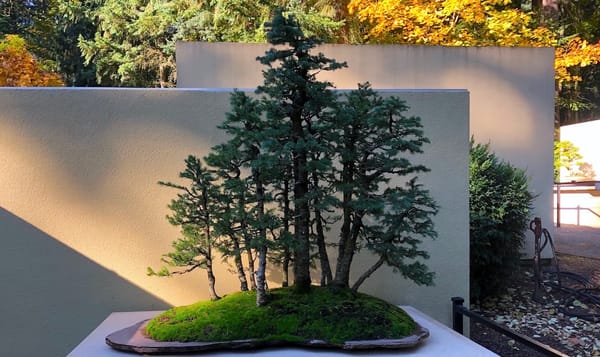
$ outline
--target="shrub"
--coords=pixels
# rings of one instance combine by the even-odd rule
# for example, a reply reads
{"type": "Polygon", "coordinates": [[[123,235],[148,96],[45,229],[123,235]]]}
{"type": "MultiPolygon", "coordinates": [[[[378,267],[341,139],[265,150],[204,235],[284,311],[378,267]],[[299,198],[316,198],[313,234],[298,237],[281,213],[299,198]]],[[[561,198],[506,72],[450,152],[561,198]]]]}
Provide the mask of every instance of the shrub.
{"type": "Polygon", "coordinates": [[[508,281],[519,268],[524,235],[530,216],[530,210],[534,195],[528,191],[528,179],[524,170],[517,168],[506,162],[501,160],[490,150],[489,145],[475,144],[472,138],[470,145],[470,265],[471,299],[475,300],[498,294],[504,291],[508,281]]]}

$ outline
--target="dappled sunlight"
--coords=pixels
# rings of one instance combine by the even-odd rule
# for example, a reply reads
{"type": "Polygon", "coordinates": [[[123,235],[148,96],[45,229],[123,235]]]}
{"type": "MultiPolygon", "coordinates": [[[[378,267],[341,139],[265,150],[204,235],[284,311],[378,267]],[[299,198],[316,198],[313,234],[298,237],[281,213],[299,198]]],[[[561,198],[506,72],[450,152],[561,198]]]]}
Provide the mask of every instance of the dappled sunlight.
{"type": "MultiPolygon", "coordinates": [[[[174,191],[156,184],[158,180],[178,180],[177,174],[183,166],[183,159],[190,153],[203,156],[219,137],[215,133],[204,140],[197,133],[183,130],[171,124],[167,118],[162,122],[149,122],[131,115],[115,113],[105,124],[106,129],[87,132],[83,130],[61,130],[53,133],[34,126],[40,124],[23,118],[13,117],[3,118],[0,125],[3,140],[0,148],[3,170],[0,180],[0,186],[5,194],[0,195],[0,205],[64,244],[109,270],[114,271],[127,280],[173,304],[187,304],[207,297],[205,278],[201,271],[190,276],[167,279],[146,276],[146,267],[161,265],[160,258],[170,247],[170,243],[179,235],[177,229],[170,226],[165,217],[169,201],[176,195],[174,191]]],[[[238,287],[227,278],[226,267],[222,266],[217,273],[220,278],[218,288],[224,293],[238,287]]],[[[65,125],[57,118],[55,125],[65,125]]]]}
{"type": "MultiPolygon", "coordinates": [[[[229,93],[192,90],[75,90],[59,90],[27,90],[1,91],[0,102],[5,107],[0,124],[0,156],[5,170],[0,176],[0,205],[61,243],[132,284],[173,305],[184,305],[208,298],[206,273],[200,269],[188,275],[169,278],[147,277],[145,268],[161,269],[161,255],[168,252],[180,232],[165,220],[168,204],[177,191],[157,185],[158,180],[179,182],[178,174],[184,167],[184,159],[189,154],[204,155],[212,146],[224,140],[224,134],[216,128],[229,108],[229,93]]],[[[436,173],[423,175],[423,180],[443,209],[434,220],[441,234],[438,241],[425,243],[433,258],[428,262],[440,275],[437,287],[415,289],[420,305],[431,307],[430,314],[442,321],[447,321],[449,305],[439,305],[438,290],[445,295],[465,295],[468,287],[465,281],[458,282],[449,274],[455,269],[465,272],[467,261],[467,193],[468,93],[464,91],[419,91],[401,93],[411,106],[411,114],[421,115],[427,136],[434,140],[421,158],[436,173]]],[[[381,270],[376,279],[384,282],[364,291],[378,295],[389,294],[393,302],[408,303],[405,292],[412,285],[389,270],[381,270]]],[[[222,295],[239,289],[239,282],[228,266],[216,258],[217,292],[222,295]]],[[[280,273],[268,285],[274,287],[280,284],[280,273]]]]}

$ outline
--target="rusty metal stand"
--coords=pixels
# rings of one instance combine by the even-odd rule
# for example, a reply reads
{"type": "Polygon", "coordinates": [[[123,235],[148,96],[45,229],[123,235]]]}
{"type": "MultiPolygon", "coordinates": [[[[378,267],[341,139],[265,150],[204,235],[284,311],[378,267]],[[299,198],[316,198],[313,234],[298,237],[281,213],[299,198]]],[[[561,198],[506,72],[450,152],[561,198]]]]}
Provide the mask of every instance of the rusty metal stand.
{"type": "Polygon", "coordinates": [[[533,299],[539,302],[543,293],[543,289],[542,264],[541,253],[548,243],[550,245],[552,252],[552,262],[554,263],[556,275],[558,279],[558,286],[561,286],[560,271],[558,260],[552,238],[548,230],[542,227],[541,217],[535,217],[530,223],[530,229],[534,234],[535,238],[533,270],[534,270],[535,287],[533,295],[533,299]],[[544,237],[544,241],[542,244],[542,235],[544,237]]]}

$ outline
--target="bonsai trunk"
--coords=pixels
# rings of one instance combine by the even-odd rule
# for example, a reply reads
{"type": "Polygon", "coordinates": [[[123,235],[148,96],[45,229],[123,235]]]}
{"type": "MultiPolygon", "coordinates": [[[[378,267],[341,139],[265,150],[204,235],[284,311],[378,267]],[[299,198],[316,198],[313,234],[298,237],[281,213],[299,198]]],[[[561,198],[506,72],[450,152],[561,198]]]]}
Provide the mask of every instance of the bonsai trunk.
{"type": "MultiPolygon", "coordinates": [[[[299,292],[308,292],[311,284],[310,269],[310,251],[309,234],[310,216],[309,203],[306,197],[309,188],[309,184],[307,166],[307,154],[305,148],[299,148],[294,154],[293,164],[294,184],[294,192],[295,214],[294,225],[295,229],[294,234],[295,241],[294,258],[294,285],[299,292]]],[[[301,105],[291,117],[292,123],[292,134],[295,143],[299,146],[298,142],[304,140],[304,131],[302,125],[301,107],[306,101],[306,93],[301,93],[301,105]]]]}
{"type": "Polygon", "coordinates": [[[207,274],[209,285],[209,291],[210,299],[213,300],[219,300],[220,298],[217,294],[215,288],[216,279],[213,273],[212,265],[212,261],[211,259],[207,259],[207,274]]]}
{"type": "MultiPolygon", "coordinates": [[[[347,188],[352,186],[354,175],[354,163],[350,161],[343,162],[342,178],[342,182],[344,189],[342,196],[342,206],[343,210],[342,219],[342,224],[339,242],[338,243],[338,253],[334,285],[345,287],[349,287],[349,274],[352,257],[354,250],[354,245],[351,241],[351,233],[353,214],[350,204],[352,200],[352,189],[347,188]]],[[[352,142],[348,145],[352,148],[352,142]]]]}
{"type": "Polygon", "coordinates": [[[385,261],[385,260],[383,256],[381,256],[377,262],[372,266],[364,273],[361,276],[353,285],[352,287],[352,291],[357,292],[361,284],[368,278],[378,269],[382,266],[385,261]]]}
{"type": "MultiPolygon", "coordinates": [[[[332,273],[329,262],[325,240],[323,224],[321,214],[319,209],[315,208],[315,214],[317,237],[317,243],[319,255],[320,264],[321,268],[321,286],[325,286],[332,282],[333,278],[332,273]]],[[[318,204],[318,199],[315,203],[318,204]]]]}
{"type": "Polygon", "coordinates": [[[265,202],[265,192],[262,181],[261,175],[257,169],[253,169],[252,172],[256,186],[257,210],[257,217],[260,227],[258,241],[259,239],[258,250],[258,268],[256,276],[257,289],[256,302],[257,306],[264,306],[268,302],[266,292],[266,274],[267,254],[266,229],[264,225],[265,215],[264,200],[265,202]]]}
{"type": "Polygon", "coordinates": [[[239,241],[238,237],[232,238],[234,246],[234,261],[239,280],[240,280],[240,291],[248,291],[248,284],[243,265],[242,260],[239,241]]]}
{"type": "MultiPolygon", "coordinates": [[[[282,195],[284,204],[283,205],[283,234],[290,234],[290,219],[291,221],[290,198],[289,181],[287,178],[284,183],[284,187],[282,195]]],[[[289,283],[289,264],[291,259],[289,246],[286,241],[283,245],[282,275],[282,287],[288,287],[289,283]]],[[[286,178],[289,177],[289,166],[287,166],[286,171],[286,178]]]]}

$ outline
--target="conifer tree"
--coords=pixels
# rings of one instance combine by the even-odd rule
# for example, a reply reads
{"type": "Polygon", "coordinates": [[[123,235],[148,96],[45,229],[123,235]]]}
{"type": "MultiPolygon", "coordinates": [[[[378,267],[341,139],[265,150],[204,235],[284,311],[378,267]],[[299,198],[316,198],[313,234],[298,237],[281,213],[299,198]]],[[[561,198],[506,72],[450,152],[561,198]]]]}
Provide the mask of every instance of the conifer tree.
{"type": "MultiPolygon", "coordinates": [[[[249,185],[239,186],[254,196],[253,203],[250,207],[244,203],[240,213],[249,218],[242,225],[246,239],[246,245],[255,249],[258,256],[258,264],[255,276],[257,296],[257,305],[261,306],[267,303],[266,286],[266,271],[268,247],[267,230],[272,229],[274,220],[267,211],[266,205],[270,199],[267,193],[268,180],[264,169],[264,165],[260,165],[262,147],[264,142],[265,123],[262,119],[259,101],[250,97],[243,92],[235,91],[232,95],[230,101],[232,109],[227,115],[225,122],[219,127],[229,133],[231,138],[227,143],[216,146],[208,157],[206,161],[220,168],[222,173],[229,171],[233,174],[226,174],[225,185],[233,180],[239,180],[242,168],[249,169],[251,175],[246,179],[249,185]],[[236,162],[231,160],[235,157],[236,162]]],[[[238,191],[237,194],[245,194],[238,191]]]]}
{"type": "MultiPolygon", "coordinates": [[[[289,263],[293,265],[293,286],[299,292],[308,293],[311,285],[311,267],[318,261],[321,272],[321,284],[356,289],[384,263],[417,284],[432,284],[433,275],[421,260],[429,258],[427,252],[419,248],[422,238],[435,238],[432,218],[437,212],[437,206],[427,191],[417,181],[417,175],[428,171],[426,166],[411,163],[412,156],[421,152],[427,142],[419,117],[405,116],[407,105],[396,97],[384,98],[365,84],[343,96],[336,94],[331,83],[317,79],[318,73],[343,68],[345,64],[311,52],[320,41],[304,35],[293,15],[285,16],[279,12],[267,26],[267,39],[274,47],[257,59],[268,68],[263,71],[264,81],[253,96],[235,90],[230,97],[230,110],[220,128],[229,135],[228,141],[214,147],[205,160],[212,170],[201,168],[203,181],[195,185],[206,188],[206,201],[190,201],[190,191],[181,186],[167,184],[185,191],[172,205],[178,219],[170,218],[173,224],[182,224],[185,218],[200,216],[205,220],[193,222],[195,227],[204,229],[203,251],[193,252],[210,261],[203,252],[217,246],[225,258],[233,257],[241,289],[247,289],[246,270],[250,272],[250,281],[256,289],[256,305],[265,306],[269,300],[266,275],[268,262],[280,264],[284,273],[283,286],[288,284],[287,274],[289,263]],[[373,265],[351,282],[351,267],[355,253],[364,248],[377,256],[373,265]],[[326,234],[336,220],[342,220],[338,242],[327,241],[326,234]],[[330,266],[327,244],[336,246],[338,253],[334,276],[330,266]],[[243,267],[241,251],[247,251],[247,268],[243,267]],[[210,215],[195,215],[209,211],[210,215]]],[[[176,252],[169,256],[173,260],[179,250],[187,247],[175,246],[176,252]]],[[[193,167],[201,170],[197,158],[193,167]]]]}
{"type": "Polygon", "coordinates": [[[417,184],[415,176],[403,188],[392,181],[429,170],[424,166],[411,163],[408,156],[422,151],[422,145],[430,141],[423,135],[422,126],[418,117],[407,117],[402,114],[408,107],[396,97],[383,98],[366,84],[361,84],[358,89],[348,94],[345,101],[341,103],[334,118],[336,130],[330,140],[336,144],[335,149],[341,163],[337,183],[341,196],[342,223],[334,283],[340,286],[349,286],[351,265],[354,253],[364,246],[380,257],[377,262],[353,285],[356,291],[362,282],[384,263],[392,267],[419,284],[431,284],[433,277],[422,263],[415,261],[408,263],[403,259],[427,258],[427,253],[416,249],[421,237],[436,237],[431,217],[437,213],[437,207],[427,191],[417,184]]]}
{"type": "Polygon", "coordinates": [[[309,52],[320,42],[316,39],[305,36],[293,15],[286,17],[279,12],[274,17],[272,22],[266,24],[268,42],[277,47],[272,48],[263,56],[258,58],[260,62],[269,67],[263,72],[264,82],[257,90],[257,94],[262,95],[262,103],[272,138],[270,148],[272,157],[288,156],[292,160],[294,223],[294,236],[292,248],[294,264],[294,286],[299,291],[307,291],[311,285],[310,266],[310,228],[311,224],[310,203],[310,172],[330,165],[326,158],[321,157],[317,154],[324,151],[316,138],[319,130],[320,118],[326,114],[336,102],[331,83],[317,80],[316,76],[318,72],[335,70],[346,65],[327,58],[321,53],[314,55],[309,52]]]}
{"type": "Polygon", "coordinates": [[[209,286],[209,292],[211,300],[216,300],[220,298],[216,292],[215,287],[216,280],[213,271],[213,255],[212,250],[215,239],[212,226],[214,213],[217,209],[214,204],[218,197],[218,189],[214,183],[215,179],[208,169],[204,167],[199,159],[191,155],[186,160],[186,169],[180,173],[180,177],[190,181],[189,187],[167,182],[159,182],[159,184],[177,189],[181,191],[171,202],[169,206],[173,214],[166,217],[172,225],[181,227],[182,237],[172,243],[173,251],[163,255],[163,262],[172,267],[185,267],[183,270],[163,268],[157,272],[148,267],[148,275],[168,276],[188,273],[198,268],[206,270],[209,286]]]}

